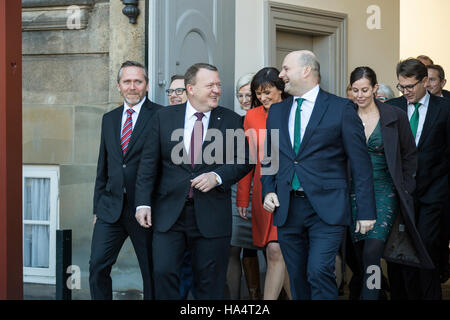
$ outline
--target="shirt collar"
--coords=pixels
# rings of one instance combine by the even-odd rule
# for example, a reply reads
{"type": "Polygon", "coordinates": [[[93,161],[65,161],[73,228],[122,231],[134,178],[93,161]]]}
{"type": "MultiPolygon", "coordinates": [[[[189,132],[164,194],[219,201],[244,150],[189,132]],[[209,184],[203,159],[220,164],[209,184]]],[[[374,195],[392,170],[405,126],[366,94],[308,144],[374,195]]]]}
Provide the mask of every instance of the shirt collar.
{"type": "Polygon", "coordinates": [[[317,85],[309,91],[304,94],[304,95],[300,97],[296,96],[294,97],[294,101],[298,98],[303,98],[303,99],[313,103],[314,106],[316,100],[319,93],[320,87],[321,86],[317,85]]]}
{"type": "Polygon", "coordinates": [[[133,110],[138,114],[139,114],[141,108],[146,99],[146,97],[144,97],[141,102],[140,102],[136,105],[131,108],[127,103],[128,102],[124,101],[124,108],[123,112],[125,113],[128,109],[132,109],[133,110]]]}
{"type": "MultiPolygon", "coordinates": [[[[187,119],[191,119],[193,117],[197,118],[193,115],[198,112],[200,112],[194,108],[191,104],[189,100],[187,100],[186,105],[186,113],[187,119]]],[[[207,111],[209,112],[204,113],[206,112],[203,113],[205,118],[208,119],[209,119],[211,112],[212,111],[207,111]]]]}
{"type": "MultiPolygon", "coordinates": [[[[429,91],[427,91],[425,96],[417,102],[421,103],[420,107],[428,107],[429,102],[430,98],[430,94],[427,92],[429,91]]],[[[412,103],[408,103],[408,105],[414,106],[416,104],[412,103]]]]}

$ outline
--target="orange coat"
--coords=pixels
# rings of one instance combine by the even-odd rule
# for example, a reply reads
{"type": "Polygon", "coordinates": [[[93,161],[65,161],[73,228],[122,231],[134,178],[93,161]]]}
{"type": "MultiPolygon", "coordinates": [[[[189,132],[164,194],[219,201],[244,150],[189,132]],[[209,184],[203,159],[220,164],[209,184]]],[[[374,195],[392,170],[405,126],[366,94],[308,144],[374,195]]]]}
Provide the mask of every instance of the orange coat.
{"type": "Polygon", "coordinates": [[[252,214],[252,233],[254,246],[265,247],[271,241],[277,241],[277,228],[272,224],[273,214],[267,211],[263,207],[262,197],[261,172],[261,160],[264,154],[264,145],[266,134],[266,120],[268,115],[263,106],[261,106],[248,111],[245,117],[244,124],[244,129],[247,135],[250,147],[250,152],[252,156],[257,155],[256,167],[252,171],[239,181],[237,189],[236,204],[239,207],[248,207],[249,203],[250,191],[253,178],[253,186],[251,214],[252,214]]]}

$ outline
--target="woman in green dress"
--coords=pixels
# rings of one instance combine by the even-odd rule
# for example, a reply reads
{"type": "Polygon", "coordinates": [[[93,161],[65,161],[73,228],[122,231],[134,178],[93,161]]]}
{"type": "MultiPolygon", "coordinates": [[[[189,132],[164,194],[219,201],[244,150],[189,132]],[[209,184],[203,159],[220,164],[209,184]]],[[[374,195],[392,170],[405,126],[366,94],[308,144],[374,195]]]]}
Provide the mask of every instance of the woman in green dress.
{"type": "MultiPolygon", "coordinates": [[[[351,73],[350,82],[352,87],[353,101],[358,105],[358,112],[364,127],[368,151],[372,162],[377,218],[374,228],[365,234],[359,233],[355,224],[356,208],[354,195],[352,195],[352,207],[353,225],[351,229],[351,234],[359,267],[356,274],[362,282],[361,299],[368,300],[378,300],[380,291],[381,269],[380,263],[387,239],[400,209],[399,191],[396,185],[410,184],[414,189],[414,174],[416,167],[416,151],[413,137],[410,131],[406,114],[398,108],[374,101],[378,87],[375,71],[368,67],[358,67],[351,73]],[[399,155],[402,170],[400,174],[393,169],[398,167],[391,164],[391,160],[399,155]],[[392,129],[387,129],[386,120],[388,116],[396,120],[390,124],[392,129]],[[397,147],[392,156],[392,140],[397,140],[400,152],[397,147]],[[392,130],[396,131],[395,138],[387,139],[387,134],[392,134],[392,130]],[[399,177],[397,183],[393,180],[392,176],[399,177]],[[378,279],[374,279],[373,275],[378,275],[378,279]]],[[[400,192],[405,192],[403,187],[400,192]]]]}

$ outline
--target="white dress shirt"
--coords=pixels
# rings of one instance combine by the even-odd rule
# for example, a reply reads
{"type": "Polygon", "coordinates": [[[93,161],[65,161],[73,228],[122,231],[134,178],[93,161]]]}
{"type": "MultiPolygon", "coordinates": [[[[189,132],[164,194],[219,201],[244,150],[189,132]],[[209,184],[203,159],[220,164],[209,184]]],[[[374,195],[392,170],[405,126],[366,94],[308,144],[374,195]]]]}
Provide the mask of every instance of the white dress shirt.
{"type": "Polygon", "coordinates": [[[288,126],[289,130],[289,134],[292,146],[294,146],[294,135],[295,119],[295,115],[297,107],[297,103],[296,99],[301,98],[305,99],[302,104],[301,109],[301,140],[303,140],[304,135],[312,113],[314,108],[314,107],[320,88],[317,84],[314,88],[304,94],[302,97],[294,96],[293,104],[292,104],[290,113],[288,126]]]}
{"type": "MultiPolygon", "coordinates": [[[[184,126],[184,145],[187,152],[189,153],[192,133],[197,118],[194,114],[200,111],[198,111],[192,106],[188,100],[186,103],[186,108],[184,126]]],[[[202,118],[203,128],[203,142],[205,139],[211,114],[211,111],[207,111],[209,112],[203,113],[204,117],[202,118]]]]}
{"type": "Polygon", "coordinates": [[[138,117],[140,111],[142,106],[146,99],[146,97],[144,97],[144,99],[136,105],[132,107],[130,107],[124,100],[124,107],[122,116],[121,129],[120,135],[121,133],[127,118],[128,114],[127,115],[127,110],[130,109],[134,110],[134,112],[132,115],[132,129],[134,130],[135,125],[137,121],[138,117]]]}
{"type": "MultiPolygon", "coordinates": [[[[416,145],[416,147],[419,143],[423,128],[424,123],[425,121],[429,103],[430,98],[430,94],[427,92],[425,96],[420,100],[418,102],[422,103],[421,104],[418,109],[419,113],[419,120],[418,127],[415,139],[416,145]]],[[[408,103],[407,109],[408,117],[410,120],[414,112],[415,108],[414,104],[410,103],[408,103]]]]}

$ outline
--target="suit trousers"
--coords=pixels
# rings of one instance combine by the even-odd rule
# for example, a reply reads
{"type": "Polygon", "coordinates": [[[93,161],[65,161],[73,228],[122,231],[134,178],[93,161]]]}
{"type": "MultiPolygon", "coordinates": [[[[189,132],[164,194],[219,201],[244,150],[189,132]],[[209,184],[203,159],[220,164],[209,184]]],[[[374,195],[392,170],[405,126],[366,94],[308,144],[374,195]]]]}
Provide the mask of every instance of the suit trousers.
{"type": "Polygon", "coordinates": [[[436,268],[432,270],[416,268],[392,263],[388,263],[388,273],[391,290],[391,300],[398,300],[409,299],[412,300],[442,300],[442,294],[439,271],[440,255],[440,236],[441,228],[440,224],[443,207],[441,203],[432,204],[416,203],[417,228],[423,242],[436,268]]]}
{"type": "MultiPolygon", "coordinates": [[[[186,203],[176,223],[166,232],[162,232],[154,231],[153,246],[154,275],[155,285],[155,295],[156,299],[170,300],[178,300],[182,299],[180,292],[180,279],[181,269],[185,253],[187,248],[191,255],[191,260],[194,278],[194,289],[196,294],[196,298],[202,300],[216,300],[223,299],[225,288],[226,274],[228,263],[230,247],[230,237],[206,238],[200,232],[197,225],[195,215],[195,211],[193,203],[186,203]]],[[[212,210],[210,214],[215,214],[212,210]]]]}
{"type": "Polygon", "coordinates": [[[128,210],[125,194],[124,205],[120,219],[115,223],[108,223],[98,218],[94,227],[92,240],[89,272],[89,278],[91,297],[94,300],[112,300],[112,280],[110,275],[112,267],[115,263],[125,240],[129,236],[135,250],[139,264],[143,281],[143,290],[144,300],[149,300],[153,299],[153,288],[151,252],[152,234],[151,230],[141,227],[133,215],[128,210]]]}
{"type": "Polygon", "coordinates": [[[300,197],[296,196],[291,193],[288,217],[284,225],[278,227],[278,239],[287,268],[290,280],[292,298],[295,300],[338,300],[338,294],[335,273],[335,261],[345,230],[345,226],[335,225],[328,225],[315,213],[309,201],[306,197],[300,197]]]}

